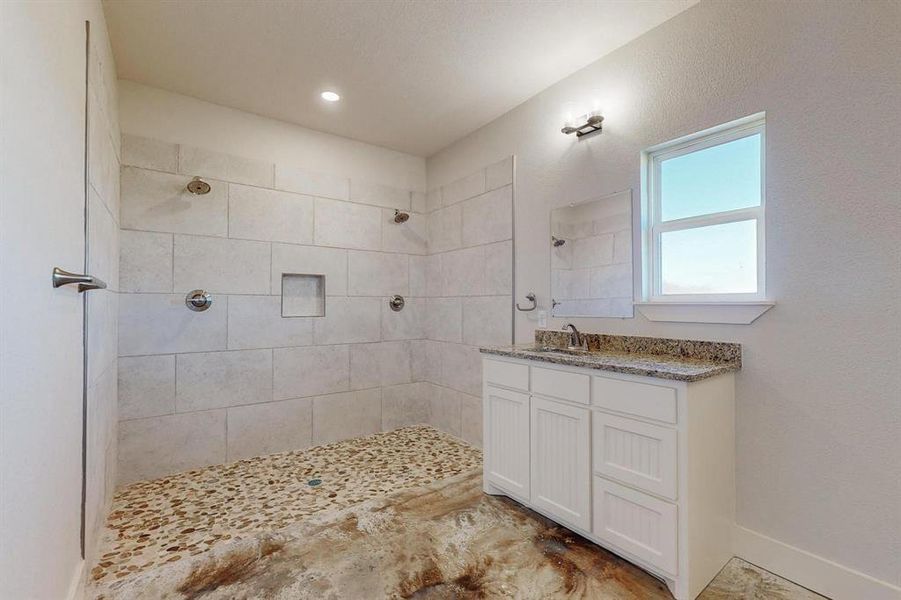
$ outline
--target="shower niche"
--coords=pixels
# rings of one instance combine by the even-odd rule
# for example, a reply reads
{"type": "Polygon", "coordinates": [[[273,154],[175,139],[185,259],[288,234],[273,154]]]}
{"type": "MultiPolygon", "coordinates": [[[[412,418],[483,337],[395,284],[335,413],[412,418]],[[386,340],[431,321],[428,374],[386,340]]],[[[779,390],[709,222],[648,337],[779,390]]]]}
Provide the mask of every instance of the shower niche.
{"type": "Polygon", "coordinates": [[[320,317],[325,316],[325,275],[319,274],[308,274],[282,273],[281,300],[281,314],[282,318],[299,317],[320,317]]]}

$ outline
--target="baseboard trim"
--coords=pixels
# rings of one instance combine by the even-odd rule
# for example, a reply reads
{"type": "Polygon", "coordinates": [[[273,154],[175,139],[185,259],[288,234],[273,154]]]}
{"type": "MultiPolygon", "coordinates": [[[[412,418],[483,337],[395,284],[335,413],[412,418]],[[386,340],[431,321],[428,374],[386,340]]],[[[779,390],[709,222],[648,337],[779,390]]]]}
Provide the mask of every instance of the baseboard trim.
{"type": "Polygon", "coordinates": [[[901,600],[901,588],[798,548],[789,545],[759,533],[740,526],[736,526],[735,537],[735,554],[742,559],[834,600],[901,600]]]}

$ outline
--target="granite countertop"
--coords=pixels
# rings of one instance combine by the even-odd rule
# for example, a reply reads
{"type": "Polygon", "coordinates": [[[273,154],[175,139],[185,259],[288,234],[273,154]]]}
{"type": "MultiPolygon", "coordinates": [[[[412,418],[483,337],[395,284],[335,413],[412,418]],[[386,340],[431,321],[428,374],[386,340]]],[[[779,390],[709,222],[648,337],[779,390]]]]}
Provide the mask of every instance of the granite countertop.
{"type": "Polygon", "coordinates": [[[613,372],[690,382],[741,370],[741,345],[730,343],[627,336],[612,336],[600,334],[584,334],[590,351],[586,353],[567,353],[565,348],[569,335],[558,331],[538,330],[534,344],[499,347],[485,347],[480,349],[482,353],[613,372]]]}

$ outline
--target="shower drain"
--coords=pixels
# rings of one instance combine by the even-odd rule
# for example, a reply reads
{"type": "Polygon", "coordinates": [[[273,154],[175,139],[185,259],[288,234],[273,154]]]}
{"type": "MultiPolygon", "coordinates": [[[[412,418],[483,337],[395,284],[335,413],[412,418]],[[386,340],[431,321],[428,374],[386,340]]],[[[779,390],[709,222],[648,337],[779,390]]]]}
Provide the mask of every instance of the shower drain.
{"type": "Polygon", "coordinates": [[[317,487],[322,484],[322,480],[320,479],[312,479],[307,482],[307,486],[313,487],[317,487]]]}

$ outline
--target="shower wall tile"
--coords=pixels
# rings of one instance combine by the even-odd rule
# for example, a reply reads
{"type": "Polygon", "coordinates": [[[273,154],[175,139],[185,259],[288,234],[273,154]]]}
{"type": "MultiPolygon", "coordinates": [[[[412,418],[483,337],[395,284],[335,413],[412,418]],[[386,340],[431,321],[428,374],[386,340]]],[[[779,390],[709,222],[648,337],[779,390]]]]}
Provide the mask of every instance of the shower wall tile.
{"type": "Polygon", "coordinates": [[[460,343],[462,339],[462,310],[460,298],[428,298],[427,303],[427,317],[426,334],[429,339],[443,341],[460,343]]]}
{"type": "Polygon", "coordinates": [[[513,316],[510,296],[482,297],[463,299],[463,343],[473,346],[488,346],[509,345],[512,341],[512,322],[513,316]]]}
{"type": "Polygon", "coordinates": [[[483,292],[489,295],[512,295],[513,279],[513,248],[512,241],[507,241],[484,246],[485,287],[483,292]]]}
{"type": "Polygon", "coordinates": [[[120,289],[124,292],[173,292],[173,234],[122,230],[120,236],[120,289]]]}
{"type": "Polygon", "coordinates": [[[195,289],[204,289],[215,294],[268,294],[270,289],[270,244],[261,242],[181,235],[176,235],[174,241],[174,287],[176,291],[185,292],[195,289]]]}
{"type": "Polygon", "coordinates": [[[118,360],[119,420],[129,420],[175,413],[175,355],[149,356],[123,357],[118,360]]]}
{"type": "Polygon", "coordinates": [[[395,223],[394,218],[394,209],[382,209],[382,250],[386,252],[399,252],[414,255],[426,255],[428,245],[428,227],[425,215],[411,212],[409,220],[404,223],[395,223]]]}
{"type": "Polygon", "coordinates": [[[604,235],[594,236],[573,240],[573,269],[580,269],[596,267],[607,265],[613,263],[614,248],[614,235],[610,234],[602,234],[604,235]]]}
{"type": "Polygon", "coordinates": [[[355,202],[408,211],[411,210],[411,196],[410,191],[372,182],[363,181],[356,179],[351,179],[350,194],[350,199],[355,202]]]}
{"type": "Polygon", "coordinates": [[[441,296],[471,296],[483,294],[485,289],[485,271],[484,250],[481,246],[448,252],[442,255],[441,264],[442,281],[441,296]]]}
{"type": "Polygon", "coordinates": [[[284,242],[300,244],[313,244],[313,234],[314,199],[310,196],[277,191],[236,184],[229,184],[229,227],[228,231],[229,237],[256,240],[284,242]]]}
{"type": "Polygon", "coordinates": [[[118,338],[119,356],[126,356],[224,350],[226,345],[227,296],[215,296],[212,306],[204,312],[193,312],[186,308],[184,294],[123,294],[119,306],[118,338]]]}
{"type": "Polygon", "coordinates": [[[320,396],[313,399],[313,443],[317,445],[330,443],[354,437],[377,433],[381,428],[381,392],[378,388],[361,391],[320,396]]]}
{"type": "Polygon", "coordinates": [[[381,246],[381,211],[378,207],[320,198],[315,199],[315,222],[314,239],[316,245],[367,250],[379,250],[381,246]]]}
{"type": "Polygon", "coordinates": [[[269,401],[272,397],[273,366],[271,349],[260,349],[205,353],[179,354],[176,359],[176,412],[189,412],[269,401]]]}
{"type": "Polygon", "coordinates": [[[442,343],[431,340],[415,340],[411,342],[411,369],[413,380],[419,382],[436,382],[440,380],[441,376],[441,351],[442,343]]]}
{"type": "Polygon", "coordinates": [[[442,295],[443,289],[443,277],[442,272],[443,254],[432,254],[427,257],[426,268],[426,295],[429,297],[437,297],[442,295]]]}
{"type": "Polygon", "coordinates": [[[351,251],[348,254],[348,294],[356,296],[389,296],[394,294],[409,295],[409,275],[408,256],[404,254],[351,251]]]}
{"type": "Polygon", "coordinates": [[[161,141],[149,138],[127,134],[122,134],[121,138],[122,158],[122,164],[147,169],[172,173],[177,173],[178,149],[176,144],[161,141]]]}
{"type": "Polygon", "coordinates": [[[417,296],[424,297],[428,294],[427,281],[427,272],[428,256],[409,256],[409,291],[411,296],[417,296]]]}
{"type": "Polygon", "coordinates": [[[309,172],[299,168],[276,164],[275,169],[275,185],[277,189],[320,197],[348,201],[350,197],[350,183],[348,178],[330,174],[309,172]]]}
{"type": "Polygon", "coordinates": [[[114,367],[117,358],[118,314],[119,294],[109,290],[98,290],[86,296],[88,319],[88,335],[87,339],[88,367],[87,380],[89,384],[96,382],[104,372],[114,367]]]}
{"type": "Polygon", "coordinates": [[[513,157],[511,156],[503,160],[489,166],[486,170],[486,190],[493,190],[513,183],[513,157]]]}
{"type": "Polygon", "coordinates": [[[227,344],[229,349],[276,348],[280,347],[307,346],[313,344],[313,319],[301,317],[282,318],[281,313],[281,296],[247,296],[235,295],[228,298],[228,339],[227,344]]]}
{"type": "Polygon", "coordinates": [[[411,210],[417,213],[424,214],[428,212],[428,206],[426,192],[414,191],[411,194],[411,210]]]}
{"type": "Polygon", "coordinates": [[[295,399],[229,408],[227,412],[227,462],[258,456],[307,448],[312,445],[312,400],[308,398],[295,399]]]}
{"type": "Polygon", "coordinates": [[[407,426],[429,423],[429,401],[427,395],[429,391],[430,385],[426,383],[409,383],[382,388],[382,418],[381,431],[388,431],[407,426]]]}
{"type": "Polygon", "coordinates": [[[320,274],[325,275],[325,291],[327,296],[342,296],[347,294],[347,250],[283,244],[272,244],[271,287],[271,294],[281,295],[281,275],[285,273],[306,274],[320,274]]]}
{"type": "Polygon", "coordinates": [[[472,174],[452,182],[442,187],[442,197],[444,206],[450,206],[464,200],[483,194],[486,190],[486,183],[485,170],[480,170],[472,174]]]}
{"type": "Polygon", "coordinates": [[[329,344],[360,343],[380,341],[380,298],[364,297],[353,298],[329,297],[326,301],[326,312],[325,317],[314,318],[314,343],[318,345],[329,344]]]}
{"type": "Polygon", "coordinates": [[[351,389],[356,390],[403,383],[408,383],[412,381],[410,361],[410,343],[405,341],[383,342],[371,344],[355,344],[350,347],[350,371],[351,389]]]}
{"type": "Polygon", "coordinates": [[[501,241],[512,238],[512,186],[505,186],[468,200],[462,204],[462,242],[464,246],[471,246],[501,241]]]}
{"type": "Polygon", "coordinates": [[[210,180],[211,191],[203,196],[195,196],[186,191],[186,185],[192,178],[131,167],[122,167],[121,172],[122,197],[120,222],[123,229],[193,234],[225,237],[227,233],[227,185],[220,181],[210,180]]]}
{"type": "Polygon", "coordinates": [[[437,210],[430,215],[428,224],[429,236],[429,252],[434,254],[460,248],[462,244],[462,212],[459,204],[437,210]]]}
{"type": "Polygon", "coordinates": [[[483,406],[481,397],[467,395],[463,394],[461,401],[461,419],[462,423],[461,432],[461,438],[473,445],[480,448],[482,447],[483,429],[483,406]]]}
{"type": "Polygon", "coordinates": [[[278,400],[312,396],[349,390],[350,381],[349,372],[349,347],[345,345],[274,349],[273,357],[274,365],[274,397],[278,400]]]}
{"type": "Polygon", "coordinates": [[[102,109],[97,102],[89,102],[88,110],[90,111],[89,119],[88,144],[88,175],[90,184],[96,191],[118,223],[120,211],[120,200],[119,161],[111,135],[109,124],[102,109]]]}
{"type": "Polygon", "coordinates": [[[465,395],[455,390],[445,387],[432,385],[432,391],[429,395],[429,423],[434,427],[458,437],[461,435],[462,415],[462,400],[465,395]]]}
{"type": "Polygon", "coordinates": [[[471,395],[481,395],[482,382],[481,377],[481,356],[478,348],[461,344],[446,343],[441,345],[441,360],[442,372],[439,382],[443,385],[471,395]]]}
{"type": "Polygon", "coordinates": [[[119,274],[119,256],[120,252],[119,225],[94,189],[90,186],[88,197],[89,201],[88,238],[89,257],[88,272],[106,282],[109,290],[116,291],[120,289],[119,274]]]}
{"type": "Polygon", "coordinates": [[[214,410],[157,417],[119,422],[118,484],[122,485],[141,480],[151,479],[208,465],[224,462],[226,455],[226,410],[214,410]]]}
{"type": "Polygon", "coordinates": [[[631,230],[619,231],[614,234],[614,249],[613,262],[618,264],[625,263],[632,264],[632,249],[633,251],[631,230]]]}
{"type": "Polygon", "coordinates": [[[426,194],[426,212],[430,213],[437,210],[443,206],[442,197],[442,191],[440,187],[428,191],[426,194]]]}
{"type": "Polygon", "coordinates": [[[274,187],[274,165],[267,162],[225,154],[202,148],[185,145],[179,145],[179,157],[178,172],[184,175],[208,177],[230,182],[241,183],[270,188],[274,187]]]}
{"type": "Polygon", "coordinates": [[[427,311],[426,298],[406,298],[404,308],[398,312],[393,311],[386,300],[381,300],[381,339],[386,340],[406,340],[419,339],[425,337],[425,324],[427,311]]]}
{"type": "Polygon", "coordinates": [[[595,298],[632,297],[633,285],[631,262],[600,267],[591,270],[589,277],[589,298],[595,298]]]}

